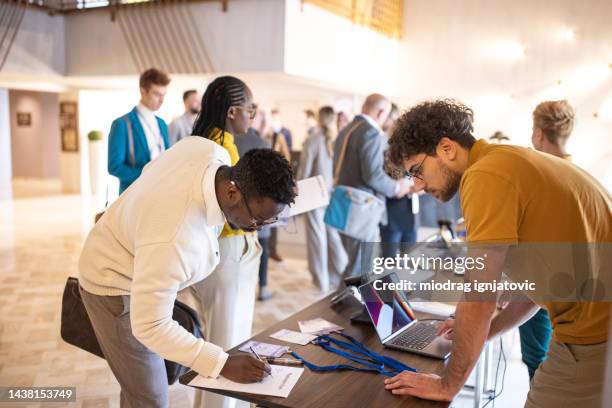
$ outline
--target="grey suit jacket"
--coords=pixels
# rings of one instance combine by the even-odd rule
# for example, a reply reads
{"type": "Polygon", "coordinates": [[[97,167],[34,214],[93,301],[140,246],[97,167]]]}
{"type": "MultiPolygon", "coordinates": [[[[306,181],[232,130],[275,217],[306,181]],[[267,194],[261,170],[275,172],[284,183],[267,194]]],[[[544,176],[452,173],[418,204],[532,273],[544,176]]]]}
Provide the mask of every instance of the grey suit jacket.
{"type": "Polygon", "coordinates": [[[349,130],[355,125],[357,126],[350,136],[343,163],[339,171],[337,184],[349,186],[388,197],[394,197],[396,192],[396,182],[384,172],[383,165],[386,142],[385,138],[381,131],[372,125],[362,115],[357,115],[351,123],[342,130],[335,141],[334,150],[334,169],[336,168],[343,144],[349,130]]]}
{"type": "Polygon", "coordinates": [[[329,191],[332,189],[333,177],[333,161],[330,153],[328,149],[324,134],[319,129],[310,132],[304,142],[300,156],[300,163],[297,174],[296,179],[299,180],[320,175],[322,176],[329,191]]]}

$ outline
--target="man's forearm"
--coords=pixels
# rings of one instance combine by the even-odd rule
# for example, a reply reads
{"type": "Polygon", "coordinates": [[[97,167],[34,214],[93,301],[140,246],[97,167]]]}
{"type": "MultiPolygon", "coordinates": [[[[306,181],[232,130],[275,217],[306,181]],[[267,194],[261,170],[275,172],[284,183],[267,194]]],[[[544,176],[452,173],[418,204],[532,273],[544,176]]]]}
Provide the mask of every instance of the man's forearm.
{"type": "Polygon", "coordinates": [[[509,303],[507,307],[494,317],[491,324],[487,340],[490,340],[508,330],[522,324],[528,320],[539,310],[539,306],[529,301],[515,301],[509,303]]]}
{"type": "Polygon", "coordinates": [[[457,307],[454,328],[455,334],[453,343],[452,352],[443,380],[454,395],[458,392],[464,384],[478,359],[487,337],[489,330],[492,316],[496,306],[495,302],[462,302],[457,307]]]}

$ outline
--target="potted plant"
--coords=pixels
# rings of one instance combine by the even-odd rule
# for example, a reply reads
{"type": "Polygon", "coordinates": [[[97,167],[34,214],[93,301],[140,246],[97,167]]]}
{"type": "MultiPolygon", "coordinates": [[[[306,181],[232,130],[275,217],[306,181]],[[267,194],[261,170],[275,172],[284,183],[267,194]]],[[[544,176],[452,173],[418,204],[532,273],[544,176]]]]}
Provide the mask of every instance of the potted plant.
{"type": "Polygon", "coordinates": [[[510,137],[506,136],[503,132],[499,131],[495,131],[493,135],[489,137],[489,140],[493,142],[493,143],[497,143],[500,144],[510,140],[510,137]]]}
{"type": "Polygon", "coordinates": [[[91,189],[92,194],[98,194],[103,184],[106,171],[105,166],[104,154],[103,135],[102,131],[96,130],[92,130],[87,135],[89,142],[89,165],[91,189]]]}

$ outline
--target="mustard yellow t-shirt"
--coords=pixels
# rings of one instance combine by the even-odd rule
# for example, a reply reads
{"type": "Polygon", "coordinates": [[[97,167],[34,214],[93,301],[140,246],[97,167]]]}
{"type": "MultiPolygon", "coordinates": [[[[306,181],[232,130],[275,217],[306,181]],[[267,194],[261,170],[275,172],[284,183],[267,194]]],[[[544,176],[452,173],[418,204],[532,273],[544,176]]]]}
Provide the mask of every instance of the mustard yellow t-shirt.
{"type": "MultiPolygon", "coordinates": [[[[588,173],[566,160],[530,149],[516,146],[491,144],[479,139],[470,150],[467,169],[461,179],[460,190],[462,211],[465,218],[468,243],[612,243],[612,202],[609,193],[588,173]]],[[[610,302],[558,302],[534,299],[543,307],[548,310],[557,341],[574,344],[594,344],[607,341],[610,309],[610,302]]],[[[535,275],[534,279],[550,278],[535,275]]]]}
{"type": "MultiPolygon", "coordinates": [[[[235,144],[233,135],[227,131],[225,131],[222,139],[221,134],[221,130],[217,128],[213,132],[210,139],[225,148],[228,152],[230,156],[232,166],[236,165],[240,157],[238,151],[237,147],[235,144]]],[[[238,229],[234,229],[226,222],[221,233],[220,238],[244,235],[246,233],[242,230],[238,229]]]]}

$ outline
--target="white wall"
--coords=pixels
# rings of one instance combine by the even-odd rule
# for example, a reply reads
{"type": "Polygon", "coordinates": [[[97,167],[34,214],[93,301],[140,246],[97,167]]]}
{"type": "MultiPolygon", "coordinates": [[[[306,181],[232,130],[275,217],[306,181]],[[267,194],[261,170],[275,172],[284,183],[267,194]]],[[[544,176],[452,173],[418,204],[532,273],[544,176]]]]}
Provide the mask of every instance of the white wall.
{"type": "Polygon", "coordinates": [[[64,17],[66,38],[66,75],[116,75],[137,74],[137,70],[124,39],[118,22],[112,22],[110,18],[110,10],[92,10],[86,12],[69,14],[64,17]]]}
{"type": "Polygon", "coordinates": [[[9,94],[11,139],[12,173],[13,177],[38,178],[59,178],[60,172],[60,157],[61,143],[59,127],[59,109],[58,94],[50,93],[11,90],[9,94]],[[16,120],[17,112],[31,113],[31,126],[26,127],[18,126],[16,120]]]}
{"type": "Polygon", "coordinates": [[[64,74],[65,64],[64,18],[60,16],[49,16],[46,12],[32,8],[27,8],[20,27],[1,73],[37,74],[42,75],[64,74]]]}
{"type": "MultiPolygon", "coordinates": [[[[283,67],[284,25],[284,0],[233,0],[229,3],[227,12],[223,12],[219,2],[197,2],[175,7],[187,7],[195,22],[216,72],[281,71],[283,67]]],[[[66,71],[68,75],[132,75],[138,73],[117,21],[111,22],[109,10],[96,10],[66,16],[66,47],[68,51],[66,61],[66,71]]],[[[176,44],[179,47],[190,45],[176,44]]],[[[154,53],[156,49],[146,50],[154,53]]]]}
{"type": "Polygon", "coordinates": [[[285,26],[285,52],[284,67],[286,73],[323,81],[344,87],[357,94],[365,94],[376,92],[394,95],[396,91],[397,79],[398,41],[379,34],[362,26],[354,25],[348,20],[308,4],[301,4],[301,0],[286,0],[285,26]]]}
{"type": "Polygon", "coordinates": [[[575,163],[587,169],[612,190],[612,137],[609,129],[612,122],[612,71],[607,67],[612,61],[612,2],[604,0],[594,0],[587,3],[564,0],[535,2],[527,0],[510,2],[474,0],[405,0],[404,35],[400,45],[399,101],[406,107],[428,98],[449,97],[460,99],[475,110],[475,132],[478,137],[488,137],[498,129],[512,137],[512,143],[530,145],[532,124],[530,115],[537,103],[550,98],[567,98],[577,111],[576,127],[568,147],[575,163]],[[573,28],[574,38],[569,40],[566,32],[573,28]]]}
{"type": "Polygon", "coordinates": [[[9,103],[9,93],[8,89],[0,89],[0,199],[11,189],[9,188],[12,177],[11,152],[10,118],[9,103]]]}

